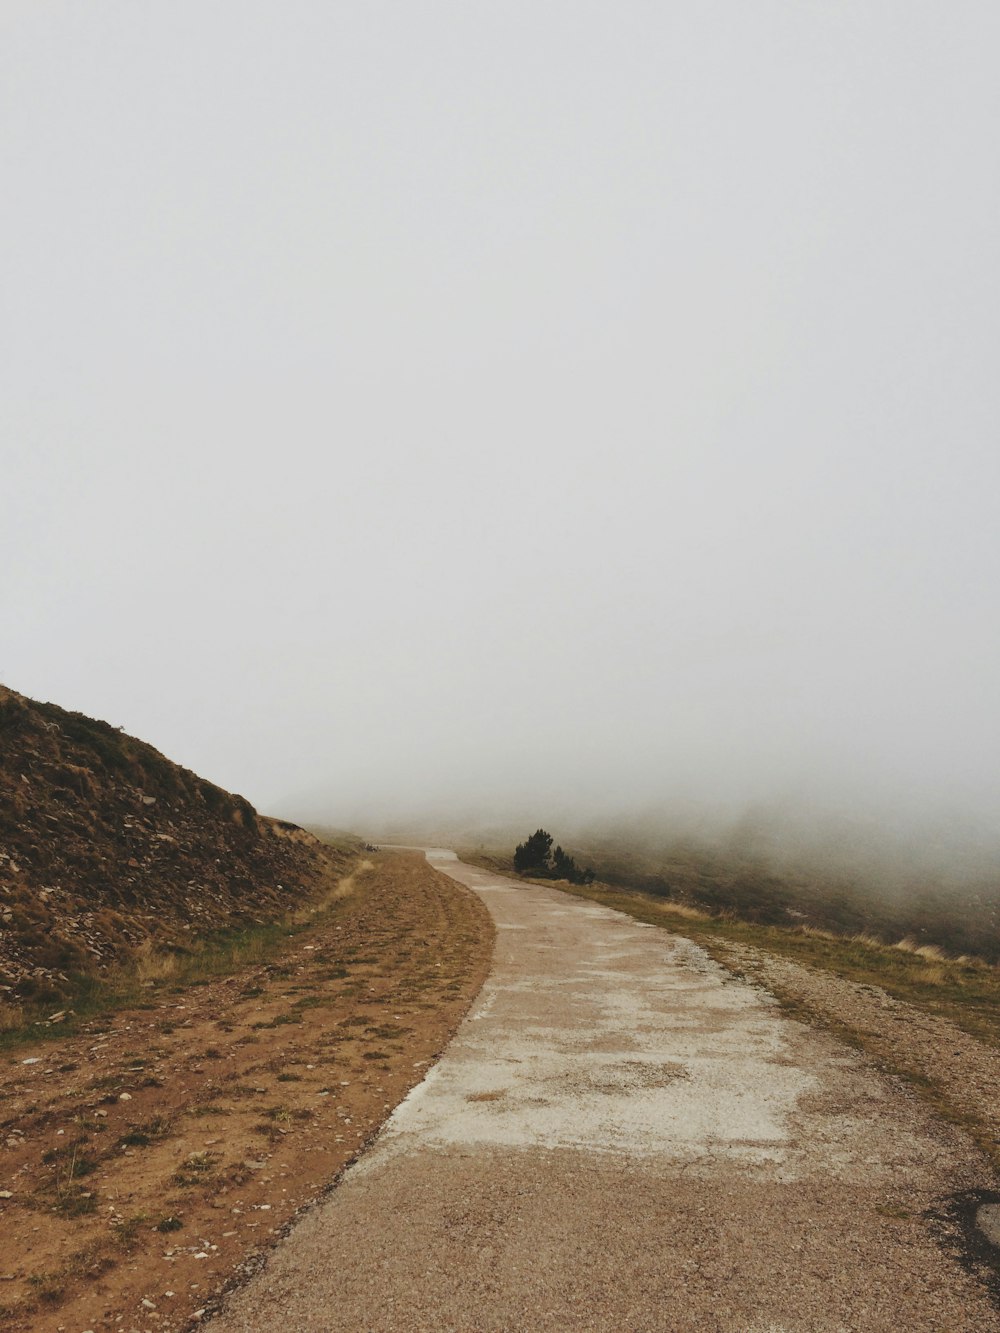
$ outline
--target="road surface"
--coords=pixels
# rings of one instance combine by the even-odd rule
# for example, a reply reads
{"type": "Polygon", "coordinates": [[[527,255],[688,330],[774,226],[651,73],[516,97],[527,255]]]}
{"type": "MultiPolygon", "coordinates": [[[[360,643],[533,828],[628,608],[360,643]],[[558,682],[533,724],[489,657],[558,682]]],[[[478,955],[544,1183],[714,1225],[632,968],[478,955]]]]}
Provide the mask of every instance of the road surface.
{"type": "Polygon", "coordinates": [[[498,928],[493,971],[458,1034],[427,1078],[394,1112],[376,1143],[321,1206],[311,1212],[211,1326],[214,1333],[303,1333],[324,1330],[725,1330],[729,1333],[838,1330],[997,1330],[1000,1317],[980,1286],[940,1247],[920,1214],[971,1172],[969,1143],[836,1040],[785,1017],[768,995],[726,973],[691,942],[600,907],[460,864],[449,852],[430,850],[431,863],[484,897],[498,928]]]}

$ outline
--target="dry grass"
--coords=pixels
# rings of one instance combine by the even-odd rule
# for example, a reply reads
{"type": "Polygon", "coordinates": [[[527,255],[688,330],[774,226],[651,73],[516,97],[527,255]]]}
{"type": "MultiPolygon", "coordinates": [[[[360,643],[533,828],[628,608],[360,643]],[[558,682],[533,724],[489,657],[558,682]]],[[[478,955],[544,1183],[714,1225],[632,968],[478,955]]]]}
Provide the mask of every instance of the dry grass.
{"type": "Polygon", "coordinates": [[[710,919],[709,913],[685,903],[677,902],[671,902],[670,909],[673,915],[685,920],[691,920],[704,921],[710,919]]]}
{"type": "Polygon", "coordinates": [[[300,908],[291,915],[290,919],[294,924],[302,925],[314,920],[322,913],[332,908],[337,903],[350,896],[356,891],[358,877],[374,869],[374,863],[366,859],[360,861],[347,875],[335,880],[320,897],[300,908]]]}
{"type": "MultiPolygon", "coordinates": [[[[251,1253],[269,1245],[303,1205],[353,1158],[398,1100],[425,1074],[480,986],[489,962],[493,928],[481,902],[415,857],[383,857],[344,897],[336,893],[340,878],[320,898],[333,904],[305,927],[286,925],[283,933],[216,942],[215,950],[181,958],[162,989],[138,987],[138,993],[157,1002],[96,1019],[75,1034],[63,1027],[43,1037],[59,1037],[43,1061],[0,1060],[7,1127],[24,1131],[8,1149],[7,1170],[18,1185],[2,1206],[5,1254],[0,1327],[18,1333],[97,1328],[106,1302],[93,1283],[112,1266],[115,1309],[134,1312],[145,1295],[176,1285],[173,1246],[189,1251],[220,1227],[219,1203],[232,1212],[228,1241],[198,1269],[200,1288],[177,1287],[184,1323],[251,1253]],[[263,947],[267,960],[233,976],[225,970],[235,955],[250,956],[263,947]],[[191,990],[180,982],[219,968],[207,983],[191,990]],[[61,1077],[48,1082],[50,1062],[61,1077]]],[[[126,1326],[153,1327],[142,1310],[126,1326]]],[[[151,951],[143,959],[144,972],[158,968],[151,951]]]]}
{"type": "Polygon", "coordinates": [[[133,964],[136,978],[140,984],[159,983],[176,977],[180,966],[178,953],[154,949],[150,940],[146,940],[137,952],[133,964]]]}
{"type": "MultiPolygon", "coordinates": [[[[184,951],[157,948],[148,940],[125,962],[76,978],[61,1009],[63,1016],[56,1024],[51,1023],[52,1006],[0,1003],[0,1050],[11,1049],[46,1036],[59,1037],[76,1030],[83,1021],[124,1007],[150,1005],[162,989],[198,985],[268,961],[298,933],[323,920],[344,898],[345,877],[330,873],[322,880],[314,898],[278,921],[223,931],[193,941],[184,951]]],[[[346,880],[353,882],[360,866],[346,880]]]]}

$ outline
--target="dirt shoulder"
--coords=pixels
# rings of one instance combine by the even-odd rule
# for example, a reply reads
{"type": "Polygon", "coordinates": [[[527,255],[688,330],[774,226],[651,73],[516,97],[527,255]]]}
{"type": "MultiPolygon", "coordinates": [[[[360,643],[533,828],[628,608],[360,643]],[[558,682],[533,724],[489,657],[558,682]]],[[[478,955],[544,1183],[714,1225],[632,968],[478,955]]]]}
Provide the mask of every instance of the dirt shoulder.
{"type": "Polygon", "coordinates": [[[190,1326],[227,1286],[255,1267],[300,1210],[325,1192],[440,1053],[484,981],[492,952],[493,927],[481,901],[412,854],[383,854],[333,892],[312,921],[277,956],[205,985],[151,988],[148,1003],[92,1022],[74,1036],[15,1051],[0,1061],[0,1324],[19,1333],[110,1329],[167,1333],[190,1326]]]}
{"type": "Polygon", "coordinates": [[[807,967],[746,944],[733,944],[717,940],[712,942],[713,955],[732,969],[763,985],[801,1016],[823,1022],[873,1055],[887,1071],[903,1075],[922,1089],[939,1111],[962,1124],[979,1140],[981,1146],[1000,1164],[1000,1051],[962,1030],[946,1018],[925,1012],[873,985],[861,984],[818,969],[807,967]]]}

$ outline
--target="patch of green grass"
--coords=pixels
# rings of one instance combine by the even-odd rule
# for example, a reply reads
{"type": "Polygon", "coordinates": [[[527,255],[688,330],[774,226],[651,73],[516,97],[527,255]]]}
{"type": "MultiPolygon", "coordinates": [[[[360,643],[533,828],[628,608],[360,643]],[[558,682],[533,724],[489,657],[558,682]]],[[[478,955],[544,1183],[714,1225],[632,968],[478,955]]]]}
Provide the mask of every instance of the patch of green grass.
{"type": "MultiPolygon", "coordinates": [[[[66,1021],[54,1027],[36,1025],[46,1017],[46,1005],[22,1004],[19,1025],[0,1030],[0,1051],[18,1048],[26,1044],[62,1038],[77,1031],[85,1021],[124,1008],[148,1004],[150,991],[145,977],[150,965],[148,959],[138,959],[101,974],[84,974],[71,977],[63,1003],[73,1011],[66,1021]]],[[[169,955],[175,961],[169,973],[170,991],[178,994],[189,988],[233,973],[249,962],[276,955],[301,928],[286,922],[223,931],[203,938],[182,955],[169,955]]],[[[174,1030],[175,1024],[164,1022],[159,1030],[167,1035],[174,1030]]],[[[153,985],[165,985],[166,977],[153,985]]]]}
{"type": "MultiPolygon", "coordinates": [[[[291,913],[279,921],[215,931],[193,941],[186,949],[139,957],[103,972],[72,974],[60,993],[59,1006],[71,1011],[64,1022],[51,1026],[45,1021],[52,1010],[53,1001],[20,999],[8,1025],[0,1026],[0,1053],[51,1040],[60,1040],[79,1031],[82,1025],[126,1007],[151,1007],[151,996],[167,992],[180,994],[189,988],[231,975],[252,964],[267,964],[271,977],[292,977],[295,968],[275,961],[290,944],[319,924],[356,909],[363,901],[363,893],[327,902],[306,920],[298,920],[291,913]]],[[[265,993],[255,984],[240,992],[240,998],[249,999],[265,993]]],[[[158,1030],[168,1035],[176,1029],[174,1024],[165,1020],[158,1030]]]]}

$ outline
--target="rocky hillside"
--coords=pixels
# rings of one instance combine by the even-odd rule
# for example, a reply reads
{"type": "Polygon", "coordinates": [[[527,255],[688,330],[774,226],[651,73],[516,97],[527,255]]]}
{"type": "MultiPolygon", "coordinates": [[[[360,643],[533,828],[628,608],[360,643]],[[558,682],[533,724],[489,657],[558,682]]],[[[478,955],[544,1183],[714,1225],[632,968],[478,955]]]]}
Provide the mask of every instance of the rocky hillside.
{"type": "Polygon", "coordinates": [[[204,932],[274,919],[311,892],[328,862],[328,854],[312,836],[292,825],[259,816],[250,804],[167,760],[152,747],[103,722],[26,698],[0,685],[0,998],[58,1002],[70,991],[75,976],[101,969],[146,946],[183,949],[204,932]]]}

